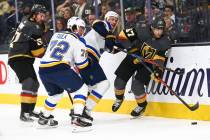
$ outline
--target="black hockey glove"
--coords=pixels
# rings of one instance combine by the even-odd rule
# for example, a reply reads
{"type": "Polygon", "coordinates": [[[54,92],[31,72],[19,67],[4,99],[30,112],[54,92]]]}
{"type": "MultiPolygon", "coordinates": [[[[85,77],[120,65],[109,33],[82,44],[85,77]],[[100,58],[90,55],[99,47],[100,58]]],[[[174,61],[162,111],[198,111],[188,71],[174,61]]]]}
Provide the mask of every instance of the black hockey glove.
{"type": "Polygon", "coordinates": [[[153,80],[157,83],[161,82],[159,80],[159,78],[162,78],[163,74],[163,70],[159,69],[161,68],[155,67],[154,71],[151,75],[151,79],[153,80]]]}
{"type": "Polygon", "coordinates": [[[108,34],[105,38],[105,50],[110,53],[113,51],[114,47],[116,44],[116,35],[115,37],[112,33],[108,33],[108,34]]]}

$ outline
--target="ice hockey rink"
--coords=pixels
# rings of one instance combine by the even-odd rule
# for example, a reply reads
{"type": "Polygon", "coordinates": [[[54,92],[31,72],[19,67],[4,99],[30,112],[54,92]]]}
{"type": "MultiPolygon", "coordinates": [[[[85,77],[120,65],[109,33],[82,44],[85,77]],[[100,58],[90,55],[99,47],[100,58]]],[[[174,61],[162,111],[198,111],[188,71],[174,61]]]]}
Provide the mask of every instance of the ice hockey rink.
{"type": "Polygon", "coordinates": [[[27,126],[20,123],[19,118],[19,106],[15,105],[0,105],[0,113],[1,111],[0,120],[0,140],[42,140],[46,139],[50,140],[54,139],[75,140],[84,140],[88,139],[95,140],[117,139],[150,140],[184,140],[208,140],[210,137],[210,122],[206,121],[196,121],[199,123],[196,125],[191,125],[192,120],[187,120],[173,119],[153,117],[144,116],[140,118],[136,119],[131,119],[129,115],[125,115],[109,113],[103,113],[95,112],[92,114],[95,119],[93,126],[93,130],[88,132],[72,133],[72,126],[70,125],[69,110],[65,109],[58,109],[54,111],[55,118],[59,121],[59,125],[57,128],[45,129],[37,129],[35,123],[34,126],[27,126]]]}

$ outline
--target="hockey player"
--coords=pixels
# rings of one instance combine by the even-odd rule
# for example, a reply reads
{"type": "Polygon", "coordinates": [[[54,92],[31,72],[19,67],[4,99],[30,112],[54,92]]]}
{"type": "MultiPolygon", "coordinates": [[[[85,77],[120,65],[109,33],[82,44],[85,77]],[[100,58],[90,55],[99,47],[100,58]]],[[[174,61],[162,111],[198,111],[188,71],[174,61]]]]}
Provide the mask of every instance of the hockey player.
{"type": "MultiPolygon", "coordinates": [[[[138,55],[142,56],[146,59],[163,62],[165,61],[165,53],[170,47],[170,40],[164,33],[165,23],[163,17],[156,17],[151,26],[145,27],[138,27],[126,29],[122,31],[119,35],[119,39],[122,41],[123,45],[130,46],[128,50],[129,53],[134,53],[138,55]]],[[[150,72],[143,66],[139,60],[135,58],[128,54],[123,60],[120,65],[115,72],[116,78],[114,83],[116,100],[112,107],[113,112],[116,112],[120,107],[124,99],[124,94],[126,85],[131,76],[136,72],[134,80],[132,82],[131,89],[135,96],[136,101],[138,105],[131,113],[131,117],[132,116],[136,117],[141,115],[145,110],[147,105],[146,96],[147,94],[145,90],[144,85],[148,85],[150,78],[150,72]]],[[[151,68],[152,68],[152,64],[146,64],[151,68]]],[[[161,71],[157,68],[158,72],[161,71]]]]}
{"type": "Polygon", "coordinates": [[[44,110],[40,115],[40,119],[38,121],[39,124],[43,126],[57,126],[58,122],[52,118],[54,118],[52,112],[63,95],[63,91],[66,90],[67,92],[72,94],[73,98],[73,110],[74,108],[72,123],[75,126],[80,126],[80,128],[84,128],[93,125],[90,123],[85,121],[83,114],[83,110],[86,103],[85,103],[88,91],[88,87],[87,87],[79,76],[72,68],[70,67],[76,65],[80,72],[82,77],[84,72],[85,74],[89,67],[89,62],[87,58],[87,54],[85,45],[83,44],[75,34],[67,31],[55,33],[51,39],[46,52],[40,62],[39,74],[43,84],[48,92],[48,97],[45,101],[44,110]]]}
{"type": "Polygon", "coordinates": [[[108,89],[110,85],[108,80],[104,72],[99,63],[99,60],[101,55],[104,51],[105,50],[110,53],[114,53],[115,51],[113,47],[116,45],[115,42],[116,37],[113,34],[113,32],[116,28],[118,24],[119,20],[119,16],[116,12],[112,11],[108,11],[105,16],[105,20],[104,21],[98,20],[93,23],[92,28],[84,37],[86,41],[86,45],[88,52],[89,59],[90,59],[93,65],[92,64],[92,69],[94,69],[94,71],[89,73],[90,76],[85,79],[85,83],[89,85],[89,93],[90,93],[87,98],[85,111],[87,115],[91,117],[90,113],[94,108],[103,96],[108,89]]]}
{"type": "MultiPolygon", "coordinates": [[[[87,118],[92,121],[93,119],[90,114],[90,112],[96,105],[100,100],[109,87],[109,82],[103,70],[99,64],[99,59],[101,54],[106,50],[109,52],[113,52],[113,47],[115,44],[115,37],[112,32],[116,27],[118,22],[119,18],[118,14],[112,11],[109,11],[106,15],[104,21],[98,20],[100,21],[96,21],[93,25],[92,30],[87,33],[84,38],[80,38],[81,41],[86,45],[88,53],[88,57],[91,64],[89,68],[89,71],[85,71],[86,76],[82,77],[84,81],[89,87],[89,94],[86,103],[86,107],[83,113],[86,117],[87,118]]],[[[79,21],[72,20],[73,18],[68,21],[69,28],[73,30],[75,32],[79,32],[76,30],[76,26],[78,30],[81,26],[80,22],[81,18],[77,20],[79,21]]],[[[80,73],[84,73],[81,70],[80,73]]]]}
{"type": "Polygon", "coordinates": [[[38,4],[34,4],[31,10],[31,15],[28,17],[24,18],[20,24],[19,25],[11,41],[9,51],[8,62],[10,66],[14,71],[18,77],[19,81],[22,85],[22,90],[20,95],[21,103],[21,107],[20,120],[26,122],[31,122],[33,121],[32,116],[38,117],[38,114],[35,113],[34,110],[37,98],[37,92],[39,87],[39,83],[34,69],[33,66],[34,61],[36,57],[40,57],[44,54],[45,50],[42,40],[42,36],[44,29],[44,24],[46,8],[43,6],[38,4]]]}

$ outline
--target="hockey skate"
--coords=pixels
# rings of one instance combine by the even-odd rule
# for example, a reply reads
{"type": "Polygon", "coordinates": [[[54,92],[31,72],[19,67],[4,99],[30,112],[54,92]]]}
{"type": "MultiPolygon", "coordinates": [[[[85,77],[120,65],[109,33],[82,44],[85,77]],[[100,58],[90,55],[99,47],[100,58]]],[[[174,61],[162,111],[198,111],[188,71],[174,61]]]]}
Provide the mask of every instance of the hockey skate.
{"type": "MultiPolygon", "coordinates": [[[[142,116],[142,115],[145,111],[146,109],[146,105],[142,106],[138,106],[131,112],[131,116],[135,118],[142,116]]],[[[147,104],[147,103],[146,102],[146,104],[147,104]]]]}
{"type": "Polygon", "coordinates": [[[91,124],[92,123],[94,119],[93,118],[90,113],[90,111],[88,111],[86,107],[85,107],[83,111],[83,114],[82,114],[84,118],[88,120],[88,122],[89,120],[91,124]]]}
{"type": "Polygon", "coordinates": [[[72,132],[75,133],[83,132],[87,132],[92,130],[91,125],[92,127],[92,123],[89,122],[85,120],[87,119],[82,115],[76,114],[72,114],[71,118],[72,117],[71,123],[73,126],[72,132]]]}
{"type": "Polygon", "coordinates": [[[43,113],[41,112],[39,116],[38,124],[37,128],[54,128],[58,126],[58,121],[54,120],[54,116],[52,115],[48,116],[50,117],[45,117],[43,113]]]}
{"type": "Polygon", "coordinates": [[[115,112],[119,109],[123,102],[123,98],[122,100],[116,99],[113,105],[112,106],[112,111],[115,112]]]}
{"type": "Polygon", "coordinates": [[[26,113],[22,112],[20,115],[20,120],[23,122],[32,122],[35,121],[31,118],[30,113],[26,113]]]}
{"type": "MultiPolygon", "coordinates": [[[[89,112],[86,108],[86,106],[83,111],[83,114],[82,114],[84,118],[85,119],[89,122],[92,123],[94,119],[93,118],[90,114],[90,110],[89,112]]],[[[72,117],[73,113],[74,115],[74,110],[72,109],[71,108],[69,116],[72,117]]]]}
{"type": "Polygon", "coordinates": [[[22,127],[32,127],[34,123],[33,124],[34,120],[35,119],[31,118],[30,113],[21,112],[20,117],[20,124],[18,124],[22,127]]]}
{"type": "Polygon", "coordinates": [[[31,112],[30,113],[30,117],[35,120],[38,120],[39,118],[40,112],[33,111],[31,112]]]}

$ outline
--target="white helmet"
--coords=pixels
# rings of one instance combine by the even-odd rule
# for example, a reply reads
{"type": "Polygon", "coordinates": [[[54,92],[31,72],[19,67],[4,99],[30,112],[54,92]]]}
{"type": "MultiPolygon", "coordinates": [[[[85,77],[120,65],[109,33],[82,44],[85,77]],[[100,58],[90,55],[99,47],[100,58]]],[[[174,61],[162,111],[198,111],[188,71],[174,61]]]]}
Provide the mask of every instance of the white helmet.
{"type": "Polygon", "coordinates": [[[84,29],[86,25],[84,21],[85,20],[80,19],[82,18],[77,17],[73,16],[75,17],[72,17],[68,20],[67,24],[67,28],[72,30],[73,31],[72,27],[73,29],[73,27],[77,29],[80,27],[84,27],[84,29]]]}
{"type": "Polygon", "coordinates": [[[116,12],[112,11],[108,11],[105,15],[105,17],[104,17],[107,22],[109,18],[110,17],[117,17],[115,18],[119,19],[119,16],[116,12]]]}

